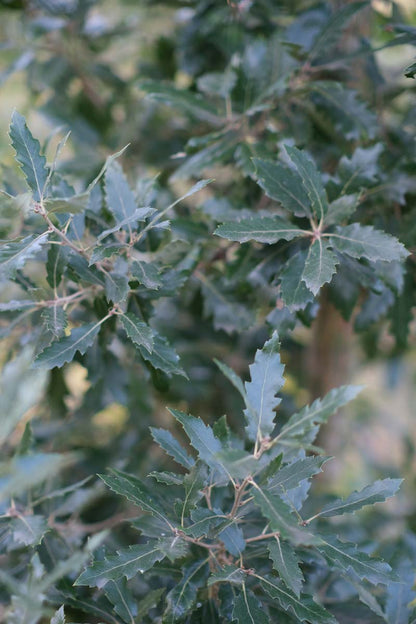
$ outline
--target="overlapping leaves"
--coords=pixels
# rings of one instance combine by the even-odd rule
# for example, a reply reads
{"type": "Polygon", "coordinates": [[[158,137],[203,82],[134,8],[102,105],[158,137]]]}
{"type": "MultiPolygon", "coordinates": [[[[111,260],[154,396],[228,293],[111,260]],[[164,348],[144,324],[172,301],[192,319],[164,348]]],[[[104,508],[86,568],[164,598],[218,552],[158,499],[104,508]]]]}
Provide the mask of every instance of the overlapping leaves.
{"type": "Polygon", "coordinates": [[[118,471],[101,477],[110,488],[150,515],[160,528],[156,530],[144,519],[133,522],[145,540],[96,561],[77,578],[77,585],[101,586],[139,575],[145,580],[147,573],[155,576],[166,557],[183,572],[178,585],[167,594],[164,616],[166,622],[178,622],[196,609],[200,590],[216,585],[219,592],[230,590],[234,595],[232,615],[238,622],[268,621],[269,596],[273,598],[278,611],[288,613],[299,622],[336,622],[334,616],[304,591],[304,561],[305,547],[334,572],[374,584],[387,584],[396,578],[387,563],[362,551],[353,544],[342,541],[328,531],[320,533],[315,524],[316,518],[353,512],[365,505],[383,501],[397,490],[401,480],[386,479],[353,494],[348,499],[331,502],[309,519],[301,517],[302,507],[294,509],[290,494],[321,470],[326,458],[305,455],[303,450],[294,458],[292,449],[298,439],[305,439],[312,443],[321,423],[356,395],[357,388],[342,387],[297,413],[273,437],[275,412],[279,402],[276,396],[284,382],[277,334],[258,351],[251,369],[251,381],[245,384],[224,364],[219,366],[242,395],[246,403],[246,451],[236,435],[222,435],[226,422],[213,429],[197,417],[172,409],[171,415],[184,429],[192,451],[185,450],[168,431],[152,429],[154,440],[187,470],[185,475],[170,473],[150,473],[156,483],[150,487],[135,476],[118,471]],[[248,524],[245,517],[248,512],[252,521],[248,524]]]}

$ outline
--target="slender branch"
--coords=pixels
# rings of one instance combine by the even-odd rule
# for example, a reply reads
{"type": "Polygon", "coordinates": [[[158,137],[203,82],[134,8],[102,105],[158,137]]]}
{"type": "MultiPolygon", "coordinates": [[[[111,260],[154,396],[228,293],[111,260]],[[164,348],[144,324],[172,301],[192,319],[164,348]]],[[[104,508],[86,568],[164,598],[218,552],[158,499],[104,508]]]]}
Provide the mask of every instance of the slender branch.
{"type": "Polygon", "coordinates": [[[249,538],[245,539],[246,543],[248,543],[267,539],[274,538],[279,538],[280,536],[280,532],[276,531],[274,532],[262,534],[249,538]]]}

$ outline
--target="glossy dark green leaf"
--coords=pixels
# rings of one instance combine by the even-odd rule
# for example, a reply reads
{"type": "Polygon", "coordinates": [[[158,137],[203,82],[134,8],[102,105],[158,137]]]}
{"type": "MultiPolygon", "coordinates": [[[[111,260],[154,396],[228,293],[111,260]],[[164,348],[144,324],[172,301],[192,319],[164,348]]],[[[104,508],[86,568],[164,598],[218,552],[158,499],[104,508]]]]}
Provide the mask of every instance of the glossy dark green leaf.
{"type": "Polygon", "coordinates": [[[123,222],[133,216],[137,208],[134,195],[127,181],[120,164],[114,160],[107,168],[104,176],[106,197],[108,207],[118,223],[123,222]]]}
{"type": "Polygon", "coordinates": [[[328,517],[340,515],[347,513],[353,513],[358,510],[367,505],[373,505],[376,503],[383,502],[387,499],[395,495],[402,483],[402,479],[392,479],[388,478],[383,480],[379,480],[359,491],[355,491],[345,499],[338,499],[324,506],[322,510],[318,513],[316,517],[328,517]]]}
{"type": "Polygon", "coordinates": [[[302,180],[298,173],[280,163],[257,158],[253,158],[253,162],[256,168],[256,172],[255,176],[258,183],[269,197],[281,203],[284,208],[297,216],[303,216],[310,217],[312,216],[309,198],[306,191],[302,185],[302,180]]]}
{"type": "Polygon", "coordinates": [[[172,624],[183,619],[185,615],[192,611],[196,604],[198,588],[204,583],[207,575],[207,562],[205,559],[201,561],[195,561],[192,565],[185,568],[183,572],[183,576],[177,585],[166,595],[167,606],[164,615],[163,621],[168,624],[172,624]]]}
{"type": "Polygon", "coordinates": [[[208,471],[206,465],[198,462],[183,479],[183,483],[185,490],[184,499],[178,505],[181,522],[181,526],[184,526],[185,520],[189,515],[191,510],[195,508],[196,505],[203,495],[203,489],[208,483],[208,471]]]}
{"type": "Polygon", "coordinates": [[[255,503],[260,509],[263,515],[269,522],[271,530],[279,532],[282,537],[290,538],[293,543],[300,544],[314,543],[313,536],[301,529],[298,525],[298,520],[291,512],[290,508],[280,497],[270,493],[265,488],[261,488],[257,486],[252,491],[253,498],[255,503]]]}
{"type": "Polygon", "coordinates": [[[104,587],[104,591],[106,596],[113,606],[114,607],[114,611],[125,623],[130,624],[134,621],[134,617],[137,613],[137,608],[135,600],[127,585],[126,578],[122,577],[121,579],[108,581],[104,587]]]}
{"type": "Polygon", "coordinates": [[[131,267],[131,274],[139,283],[144,285],[147,289],[153,289],[157,290],[162,286],[162,282],[159,276],[159,269],[154,263],[148,262],[139,261],[135,261],[131,267]]]}
{"type": "Polygon", "coordinates": [[[302,278],[309,290],[316,296],[320,289],[325,283],[330,282],[333,276],[336,271],[336,267],[339,261],[337,257],[331,250],[327,242],[319,238],[313,242],[309,249],[302,274],[302,278]]]}
{"type": "Polygon", "coordinates": [[[376,183],[379,172],[378,160],[383,150],[383,144],[377,143],[367,148],[357,147],[350,158],[345,155],[340,159],[337,171],[342,187],[342,195],[359,192],[362,188],[367,188],[372,186],[376,183]]]}
{"type": "Polygon", "coordinates": [[[162,560],[165,555],[159,548],[157,542],[149,542],[151,543],[140,545],[135,545],[125,549],[119,550],[116,555],[110,556],[101,561],[96,561],[81,574],[75,582],[75,585],[86,585],[92,587],[96,586],[101,587],[109,581],[114,580],[116,581],[124,576],[127,580],[132,578],[138,574],[142,574],[149,569],[153,567],[156,562],[162,560]]]}
{"type": "Polygon", "coordinates": [[[328,200],[321,176],[315,164],[307,154],[294,147],[286,145],[285,148],[288,155],[295,167],[302,181],[302,184],[309,198],[311,208],[311,212],[317,224],[323,221],[328,209],[328,200]]]}
{"type": "Polygon", "coordinates": [[[222,449],[221,443],[214,435],[211,427],[207,425],[200,419],[175,409],[168,409],[178,422],[180,422],[189,438],[191,445],[196,449],[201,460],[207,463],[214,471],[217,479],[224,480],[228,480],[225,470],[216,456],[222,449]]]}
{"type": "Polygon", "coordinates": [[[368,6],[367,2],[353,2],[335,10],[315,39],[309,53],[309,59],[319,59],[320,55],[327,55],[330,50],[339,39],[343,31],[348,25],[352,17],[364,8],[368,6]]]}
{"type": "Polygon", "coordinates": [[[190,113],[196,117],[214,123],[218,122],[215,109],[207,102],[206,98],[196,95],[187,90],[178,90],[168,84],[164,84],[158,81],[141,81],[139,84],[140,89],[146,92],[151,99],[160,102],[171,105],[181,111],[190,113]]]}
{"type": "Polygon", "coordinates": [[[241,221],[228,223],[221,225],[215,230],[215,234],[224,238],[242,243],[252,240],[264,243],[271,244],[275,243],[280,240],[290,240],[305,235],[304,231],[294,226],[288,221],[280,217],[253,217],[249,219],[242,219],[241,221]]]}
{"type": "Polygon", "coordinates": [[[68,322],[67,315],[63,307],[60,307],[56,305],[52,305],[54,306],[49,306],[43,309],[42,314],[42,318],[45,324],[46,329],[51,332],[55,337],[59,337],[63,335],[67,326],[68,322]]]}
{"type": "Polygon", "coordinates": [[[106,296],[108,300],[114,303],[119,303],[125,300],[129,292],[129,286],[127,276],[113,272],[107,272],[105,275],[105,286],[106,296]]]}
{"type": "Polygon", "coordinates": [[[298,567],[300,562],[292,547],[286,542],[278,538],[268,543],[269,556],[273,563],[273,567],[288,588],[299,598],[304,578],[301,569],[298,567]]]}
{"type": "Polygon", "coordinates": [[[168,528],[172,526],[166,515],[163,504],[155,494],[142,482],[134,476],[114,469],[110,475],[99,475],[106,485],[118,494],[123,496],[138,506],[144,511],[148,512],[166,523],[168,528]]]}
{"type": "Polygon", "coordinates": [[[280,402],[276,397],[276,393],[280,390],[284,383],[283,373],[285,368],[281,362],[279,353],[280,345],[276,331],[270,340],[265,343],[262,349],[256,352],[255,361],[250,367],[251,381],[245,383],[248,404],[245,413],[247,424],[246,431],[251,440],[258,441],[272,433],[274,427],[275,409],[280,402]]]}
{"type": "Polygon", "coordinates": [[[267,484],[267,490],[275,494],[281,494],[298,486],[301,481],[312,478],[316,474],[320,473],[322,466],[329,458],[318,456],[309,456],[282,467],[275,475],[268,479],[267,484]]]}
{"type": "Polygon", "coordinates": [[[346,194],[340,196],[329,204],[328,208],[328,212],[325,218],[325,225],[340,224],[351,216],[356,210],[358,206],[359,200],[358,194],[346,194]]]}
{"type": "Polygon", "coordinates": [[[334,233],[330,235],[330,243],[336,250],[349,255],[354,258],[365,258],[371,261],[376,261],[380,260],[386,262],[404,260],[409,254],[402,243],[396,238],[379,230],[374,229],[372,226],[363,226],[356,223],[348,226],[341,226],[337,227],[334,233]]]}
{"type": "Polygon", "coordinates": [[[387,585],[392,581],[397,580],[396,576],[392,571],[390,566],[382,560],[374,557],[370,557],[367,553],[358,550],[354,544],[345,542],[331,537],[321,538],[317,548],[323,555],[327,561],[348,576],[350,574],[354,575],[359,579],[366,579],[371,583],[376,584],[381,583],[387,585]]]}
{"type": "Polygon", "coordinates": [[[82,355],[91,347],[101,327],[101,322],[96,323],[90,323],[77,328],[74,328],[69,336],[65,336],[54,342],[43,350],[36,358],[33,364],[33,368],[44,368],[51,369],[55,367],[61,367],[67,362],[71,362],[78,351],[82,355]]]}
{"type": "Polygon", "coordinates": [[[239,593],[235,599],[233,611],[233,620],[237,621],[240,624],[269,624],[270,619],[262,604],[252,592],[246,588],[245,584],[243,584],[241,593],[239,593]]]}
{"type": "Polygon", "coordinates": [[[59,245],[51,244],[48,250],[46,266],[47,275],[47,279],[48,283],[51,288],[57,288],[61,282],[66,263],[64,254],[62,248],[63,247],[59,245]]]}
{"type": "Polygon", "coordinates": [[[212,585],[216,583],[221,583],[226,582],[237,585],[241,585],[247,577],[246,573],[240,568],[234,565],[226,565],[219,570],[212,573],[208,580],[208,586],[212,585]]]}
{"type": "Polygon", "coordinates": [[[187,378],[187,375],[180,365],[179,357],[175,350],[170,345],[165,337],[161,336],[153,330],[153,344],[151,353],[145,346],[138,346],[142,358],[151,364],[155,368],[161,370],[169,376],[174,375],[179,375],[187,378]]]}
{"type": "Polygon", "coordinates": [[[314,298],[313,294],[307,287],[305,283],[302,279],[303,272],[305,267],[307,252],[301,251],[291,257],[279,275],[280,279],[280,290],[282,299],[290,310],[293,311],[304,309],[314,298]]]}
{"type": "Polygon", "coordinates": [[[273,599],[277,600],[284,610],[290,609],[301,622],[318,622],[324,624],[336,624],[337,620],[325,609],[314,601],[312,597],[303,593],[299,598],[291,592],[271,578],[263,578],[259,577],[263,588],[273,599]]]}
{"type": "Polygon", "coordinates": [[[39,202],[43,198],[48,174],[46,166],[46,157],[40,154],[40,145],[38,140],[33,137],[26,124],[26,119],[15,110],[12,115],[11,123],[9,131],[12,145],[16,152],[16,159],[22,168],[24,174],[28,185],[33,192],[34,201],[39,202]]]}
{"type": "Polygon", "coordinates": [[[309,406],[304,407],[301,411],[291,416],[289,420],[284,426],[279,434],[278,439],[301,438],[317,425],[324,423],[335,412],[349,402],[354,399],[361,390],[361,387],[355,386],[344,386],[332,390],[322,399],[318,399],[309,406]]]}
{"type": "Polygon", "coordinates": [[[172,457],[178,463],[189,469],[194,465],[194,461],[171,433],[167,430],[150,427],[151,434],[156,443],[172,457]]]}
{"type": "Polygon", "coordinates": [[[153,351],[153,334],[151,328],[132,313],[119,314],[120,321],[129,338],[135,345],[144,347],[150,353],[153,351]]]}
{"type": "Polygon", "coordinates": [[[0,278],[5,279],[12,278],[16,275],[16,271],[22,268],[28,260],[36,256],[46,242],[48,237],[48,231],[40,235],[30,235],[21,239],[17,240],[2,242],[0,246],[0,278]]]}

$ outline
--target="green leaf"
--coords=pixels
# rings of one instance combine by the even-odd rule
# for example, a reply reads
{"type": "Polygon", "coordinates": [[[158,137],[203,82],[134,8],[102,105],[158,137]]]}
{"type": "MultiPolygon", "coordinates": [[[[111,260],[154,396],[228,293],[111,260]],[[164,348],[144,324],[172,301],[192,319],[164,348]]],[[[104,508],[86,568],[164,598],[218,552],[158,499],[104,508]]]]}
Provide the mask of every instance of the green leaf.
{"type": "Polygon", "coordinates": [[[409,254],[404,245],[394,237],[370,226],[363,226],[357,223],[346,226],[338,226],[333,234],[330,235],[330,244],[338,251],[345,253],[354,258],[365,258],[373,262],[379,260],[387,262],[404,260],[409,254]]]}
{"type": "Polygon", "coordinates": [[[153,351],[153,334],[151,328],[132,313],[119,314],[120,321],[128,336],[135,345],[144,347],[150,353],[153,351]]]}
{"type": "Polygon", "coordinates": [[[157,517],[163,521],[172,529],[172,526],[165,513],[163,505],[154,492],[150,491],[146,485],[133,475],[116,470],[112,470],[112,474],[108,475],[99,475],[106,485],[115,492],[125,497],[143,510],[157,517]]]}
{"type": "Polygon", "coordinates": [[[105,595],[112,604],[114,608],[114,612],[127,624],[134,622],[134,615],[137,611],[136,602],[130,590],[128,589],[126,580],[124,577],[117,580],[111,580],[105,585],[104,590],[105,595]]]}
{"type": "Polygon", "coordinates": [[[305,406],[301,411],[292,415],[287,423],[286,423],[277,437],[277,439],[283,439],[304,438],[311,430],[315,433],[317,433],[315,425],[324,423],[335,412],[340,408],[355,398],[362,388],[358,386],[342,386],[332,390],[322,399],[318,399],[309,406],[305,406]]]}
{"type": "Polygon", "coordinates": [[[334,10],[333,14],[328,20],[315,39],[309,54],[309,60],[318,58],[321,54],[326,58],[331,49],[338,40],[342,32],[346,27],[353,16],[365,7],[368,7],[368,2],[353,2],[334,10]]]}
{"type": "Polygon", "coordinates": [[[142,208],[136,208],[134,212],[130,215],[123,219],[117,222],[116,225],[101,232],[99,236],[97,237],[97,241],[100,242],[107,237],[112,234],[119,231],[121,229],[125,229],[129,230],[134,229],[138,221],[143,221],[147,218],[151,216],[155,213],[155,209],[148,207],[142,208]]]}
{"type": "Polygon", "coordinates": [[[308,595],[302,594],[299,598],[291,592],[280,585],[276,583],[274,579],[261,577],[256,575],[259,579],[264,590],[274,599],[278,601],[284,611],[291,610],[301,622],[307,621],[307,622],[323,624],[337,624],[337,620],[325,609],[319,605],[308,595]]]}
{"type": "Polygon", "coordinates": [[[227,582],[236,585],[241,585],[247,577],[247,575],[244,570],[236,566],[237,565],[226,565],[217,571],[212,573],[208,579],[207,583],[209,587],[210,586],[216,583],[227,582]]]}
{"type": "Polygon", "coordinates": [[[233,612],[232,611],[233,621],[238,621],[238,624],[270,624],[270,619],[264,607],[253,593],[247,589],[243,582],[241,593],[235,598],[233,612]]]}
{"type": "Polygon", "coordinates": [[[49,624],[65,624],[65,622],[64,605],[62,605],[55,613],[51,619],[49,624]]]}
{"type": "Polygon", "coordinates": [[[178,410],[169,408],[169,410],[176,420],[181,423],[189,439],[192,446],[196,449],[201,460],[203,461],[215,471],[215,478],[228,481],[228,478],[222,466],[215,455],[223,449],[221,443],[214,435],[212,429],[201,420],[201,419],[185,413],[178,410]]]}
{"type": "Polygon", "coordinates": [[[3,242],[0,246],[0,279],[6,279],[15,277],[16,271],[22,268],[29,259],[32,259],[46,242],[49,234],[47,231],[39,235],[30,235],[22,239],[3,242]]]}
{"type": "Polygon", "coordinates": [[[345,499],[338,499],[326,505],[314,518],[319,517],[330,517],[340,515],[347,513],[353,513],[358,510],[367,505],[373,505],[376,503],[382,502],[396,494],[403,480],[401,479],[392,479],[388,478],[383,480],[379,480],[359,491],[355,491],[345,499]]]}
{"type": "Polygon", "coordinates": [[[33,364],[33,368],[44,368],[51,369],[55,367],[61,367],[67,362],[72,361],[77,351],[82,355],[91,347],[100,329],[101,322],[90,323],[78,328],[74,328],[69,336],[66,336],[54,342],[40,353],[36,358],[33,364]]]}
{"type": "Polygon", "coordinates": [[[337,173],[342,184],[342,194],[358,192],[363,188],[368,188],[375,184],[379,175],[378,159],[383,150],[383,146],[380,142],[367,148],[357,147],[350,159],[345,155],[341,158],[338,166],[337,173]]]}
{"type": "Polygon", "coordinates": [[[289,538],[294,544],[308,544],[315,543],[313,536],[298,526],[298,521],[291,512],[290,507],[278,496],[272,494],[263,488],[257,486],[252,489],[252,493],[255,504],[259,507],[264,517],[268,520],[272,531],[278,531],[282,537],[289,538]]]}
{"type": "Polygon", "coordinates": [[[375,136],[377,131],[377,120],[374,112],[369,110],[366,104],[360,100],[357,92],[352,89],[347,88],[342,83],[331,80],[331,81],[316,80],[310,83],[311,94],[315,103],[319,106],[321,115],[325,116],[325,123],[334,128],[337,134],[341,135],[348,141],[358,139],[362,136],[371,138],[375,136]]]}
{"type": "Polygon", "coordinates": [[[358,206],[359,200],[358,194],[349,194],[347,195],[342,195],[330,203],[328,209],[328,213],[325,218],[325,225],[339,224],[348,219],[356,210],[358,206]]]}
{"type": "Polygon", "coordinates": [[[245,402],[246,400],[246,393],[243,382],[233,370],[229,366],[222,362],[218,360],[214,359],[215,364],[216,364],[222,373],[234,386],[238,390],[245,402]]]}
{"type": "Polygon", "coordinates": [[[190,511],[195,508],[196,504],[203,497],[203,488],[208,484],[208,471],[206,466],[199,462],[192,467],[190,471],[185,477],[183,481],[185,492],[185,497],[179,504],[181,523],[182,528],[185,520],[189,515],[190,511]]]}
{"type": "Polygon", "coordinates": [[[175,350],[170,346],[166,338],[159,335],[153,329],[153,347],[151,353],[145,346],[138,346],[142,358],[151,364],[155,368],[161,370],[169,376],[174,375],[180,375],[187,378],[185,371],[179,366],[179,357],[175,350]]]}
{"type": "Polygon", "coordinates": [[[333,276],[336,271],[336,267],[339,262],[337,257],[329,248],[329,244],[320,238],[313,242],[309,249],[302,275],[302,278],[309,290],[315,295],[319,292],[320,288],[326,283],[330,282],[333,276]]]}
{"type": "Polygon", "coordinates": [[[135,198],[124,174],[121,166],[117,161],[113,161],[108,166],[104,176],[106,198],[108,208],[118,223],[125,221],[133,216],[137,208],[135,198]]]}
{"type": "Polygon", "coordinates": [[[11,123],[9,132],[13,148],[16,152],[16,160],[20,165],[26,178],[28,185],[33,192],[34,201],[39,202],[43,199],[48,173],[46,166],[46,157],[40,154],[40,145],[38,140],[33,137],[26,124],[25,118],[15,110],[12,115],[11,123]]]}
{"type": "Polygon", "coordinates": [[[236,522],[231,522],[218,533],[218,537],[224,544],[225,548],[232,556],[237,557],[241,557],[241,555],[245,549],[246,545],[242,529],[236,522]]]}
{"type": "Polygon", "coordinates": [[[63,307],[58,307],[58,305],[54,305],[49,307],[44,308],[41,315],[43,320],[45,324],[46,329],[51,332],[54,336],[59,337],[63,335],[68,323],[67,315],[63,307]]]}
{"type": "Polygon", "coordinates": [[[183,476],[175,473],[164,471],[151,471],[148,476],[154,478],[159,482],[168,485],[182,485],[184,481],[183,476]]]}
{"type": "Polygon", "coordinates": [[[305,283],[302,279],[303,272],[305,268],[306,256],[306,252],[300,251],[289,259],[280,274],[280,290],[282,299],[291,311],[295,311],[305,308],[308,303],[314,300],[313,293],[308,289],[305,283]]]}
{"type": "Polygon", "coordinates": [[[286,145],[285,148],[288,155],[302,180],[302,184],[309,198],[311,207],[312,214],[317,223],[323,222],[325,216],[328,210],[328,201],[325,189],[323,185],[321,176],[315,164],[305,153],[294,147],[286,145]]]}
{"type": "Polygon", "coordinates": [[[36,546],[40,544],[44,535],[49,529],[47,518],[40,515],[23,515],[12,517],[8,520],[8,530],[11,532],[13,541],[19,545],[30,546],[36,546]]]}
{"type": "Polygon", "coordinates": [[[147,93],[150,98],[156,101],[171,105],[181,111],[190,113],[200,119],[216,124],[220,121],[216,114],[215,108],[210,105],[205,98],[195,94],[187,90],[178,90],[168,84],[164,84],[158,81],[140,81],[139,88],[147,93]]]}
{"type": "Polygon", "coordinates": [[[223,134],[222,138],[188,158],[185,161],[175,172],[171,179],[173,181],[184,179],[188,179],[191,177],[199,177],[204,170],[225,162],[232,157],[238,137],[236,131],[230,131],[223,134]]]}
{"type": "Polygon", "coordinates": [[[7,462],[0,463],[0,500],[4,500],[11,496],[17,497],[42,483],[54,475],[60,470],[69,465],[73,461],[73,457],[54,453],[36,453],[22,456],[18,456],[7,462]]]}
{"type": "Polygon", "coordinates": [[[82,193],[67,197],[49,197],[44,200],[44,207],[49,214],[78,214],[84,212],[88,205],[88,201],[89,197],[87,193],[82,193]]]}
{"type": "Polygon", "coordinates": [[[354,544],[340,541],[335,538],[321,537],[319,543],[316,547],[325,558],[330,565],[338,569],[344,574],[348,576],[357,576],[360,580],[365,579],[374,584],[382,583],[386,585],[397,579],[390,566],[382,560],[378,559],[358,550],[354,544]]]}
{"type": "Polygon", "coordinates": [[[235,222],[226,223],[220,226],[215,230],[214,234],[230,240],[242,243],[252,240],[263,243],[272,244],[280,240],[285,240],[289,241],[300,236],[305,236],[305,232],[294,226],[288,221],[280,217],[255,217],[235,222]]]}
{"type": "Polygon", "coordinates": [[[63,250],[61,245],[51,244],[48,250],[46,266],[47,276],[47,281],[50,287],[54,289],[58,287],[61,282],[62,276],[66,265],[66,261],[64,255],[63,250]]]}
{"type": "Polygon", "coordinates": [[[33,408],[41,399],[44,393],[48,380],[48,371],[33,370],[31,366],[33,353],[32,348],[28,346],[21,349],[19,355],[2,366],[0,381],[0,402],[2,415],[0,419],[0,445],[4,444],[18,423],[22,419],[29,409],[33,408]]]}
{"type": "Polygon", "coordinates": [[[145,597],[141,599],[137,606],[137,617],[139,622],[147,615],[149,611],[157,606],[162,596],[165,591],[165,587],[147,592],[145,597]]]}
{"type": "Polygon", "coordinates": [[[272,477],[267,481],[267,490],[275,494],[281,494],[298,486],[303,481],[312,477],[322,471],[322,466],[329,458],[318,456],[309,456],[284,466],[272,477]]]}
{"type": "Polygon", "coordinates": [[[167,430],[150,427],[151,434],[155,442],[173,458],[178,463],[186,468],[191,469],[195,462],[187,453],[172,434],[167,430]]]}
{"type": "Polygon", "coordinates": [[[229,288],[224,288],[224,284],[219,281],[216,283],[210,280],[204,278],[200,280],[201,282],[201,288],[204,299],[204,315],[208,317],[212,316],[214,321],[214,327],[217,331],[221,329],[229,333],[236,331],[242,331],[249,328],[254,323],[254,312],[244,303],[237,301],[233,293],[229,293],[229,288]]]}
{"type": "Polygon", "coordinates": [[[209,95],[216,95],[225,98],[230,95],[237,82],[237,75],[231,68],[227,68],[225,72],[212,72],[204,74],[198,78],[197,85],[199,90],[209,95]]]}
{"type": "Polygon", "coordinates": [[[77,253],[70,251],[66,257],[70,270],[75,274],[74,277],[75,281],[81,280],[94,285],[105,286],[105,282],[103,278],[103,274],[98,271],[94,266],[89,266],[86,258],[77,253]]]}
{"type": "Polygon", "coordinates": [[[185,540],[181,539],[176,535],[171,535],[173,536],[163,538],[158,540],[158,546],[163,554],[172,562],[176,561],[176,559],[181,559],[187,555],[189,550],[189,544],[185,540]]]}
{"type": "Polygon", "coordinates": [[[233,479],[243,479],[250,475],[255,474],[258,462],[256,458],[250,453],[242,449],[230,448],[226,448],[215,455],[227,472],[233,479]]]}
{"type": "Polygon", "coordinates": [[[291,546],[287,542],[281,541],[278,537],[276,540],[272,541],[268,544],[268,549],[271,561],[272,560],[274,569],[278,572],[279,576],[290,590],[299,598],[304,580],[302,572],[299,566],[299,560],[291,546]]]}
{"type": "Polygon", "coordinates": [[[116,243],[110,244],[104,246],[98,245],[93,249],[89,262],[89,266],[106,259],[111,257],[116,254],[120,253],[120,252],[123,247],[122,243],[116,243]]]}
{"type": "Polygon", "coordinates": [[[198,588],[205,584],[205,580],[207,573],[207,560],[193,562],[195,563],[184,569],[183,577],[167,595],[166,599],[167,605],[163,620],[164,624],[172,624],[184,618],[184,616],[192,610],[196,604],[198,588]]]}
{"type": "Polygon", "coordinates": [[[153,263],[149,262],[135,261],[131,267],[131,274],[139,283],[144,285],[147,288],[156,290],[160,288],[163,284],[159,276],[159,270],[157,266],[153,263]]]}
{"type": "Polygon", "coordinates": [[[117,551],[117,555],[110,556],[101,561],[96,561],[81,574],[75,581],[74,585],[86,585],[90,587],[102,587],[110,580],[116,581],[124,576],[129,580],[138,574],[142,574],[146,571],[153,567],[155,563],[161,560],[166,556],[162,553],[156,541],[150,543],[142,545],[133,545],[128,548],[117,551]]]}
{"type": "Polygon", "coordinates": [[[248,401],[245,413],[247,424],[246,431],[251,440],[258,441],[271,434],[274,428],[275,409],[281,400],[274,397],[284,384],[283,372],[285,367],[281,362],[279,352],[280,345],[277,332],[274,332],[272,338],[264,344],[263,348],[256,352],[255,361],[250,367],[251,381],[244,383],[248,401]]]}
{"type": "Polygon", "coordinates": [[[235,521],[228,516],[220,512],[220,510],[211,510],[201,507],[199,507],[191,512],[191,517],[193,524],[183,530],[186,534],[196,538],[213,534],[217,534],[222,531],[235,521]]]}
{"type": "Polygon", "coordinates": [[[297,216],[302,216],[311,217],[310,201],[306,192],[302,186],[302,181],[297,172],[279,163],[258,158],[254,158],[253,162],[256,168],[256,181],[270,198],[275,200],[281,203],[283,207],[297,216]]]}
{"type": "Polygon", "coordinates": [[[113,272],[105,272],[105,286],[106,296],[108,300],[114,303],[119,303],[125,300],[129,292],[129,286],[127,276],[113,272]]]}

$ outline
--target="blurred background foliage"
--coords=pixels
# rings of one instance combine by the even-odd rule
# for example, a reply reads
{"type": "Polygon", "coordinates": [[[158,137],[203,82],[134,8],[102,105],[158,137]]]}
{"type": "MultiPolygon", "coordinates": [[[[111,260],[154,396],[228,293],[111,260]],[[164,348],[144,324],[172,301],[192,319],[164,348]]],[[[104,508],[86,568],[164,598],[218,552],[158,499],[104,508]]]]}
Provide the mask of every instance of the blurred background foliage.
{"type": "MultiPolygon", "coordinates": [[[[228,246],[205,237],[220,216],[233,210],[267,210],[269,203],[253,180],[250,156],[271,156],[286,142],[306,147],[330,179],[341,156],[382,143],[381,170],[368,160],[365,175],[372,180],[359,218],[397,235],[412,253],[416,250],[415,80],[403,74],[414,62],[416,38],[416,9],[411,1],[375,0],[349,22],[335,54],[330,39],[312,49],[314,37],[331,12],[343,11],[348,3],[272,0],[133,1],[125,0],[1,0],[0,5],[0,156],[7,185],[21,190],[7,134],[12,109],[16,108],[26,117],[33,133],[45,141],[49,160],[60,136],[71,130],[61,166],[80,191],[95,176],[107,155],[129,144],[121,160],[131,182],[156,176],[160,197],[172,199],[187,189],[191,178],[214,177],[215,183],[181,208],[176,226],[201,247],[198,267],[184,290],[158,303],[155,321],[176,348],[190,380],[152,380],[140,364],[128,355],[120,367],[113,354],[108,356],[105,382],[89,378],[89,363],[83,358],[49,374],[30,367],[31,351],[24,334],[6,333],[11,318],[0,321],[4,336],[0,353],[2,391],[0,410],[16,410],[23,419],[7,443],[8,450],[19,447],[30,420],[34,445],[58,453],[76,452],[77,463],[62,467],[64,485],[85,479],[111,465],[144,475],[165,460],[150,442],[148,424],[173,427],[166,405],[176,406],[212,421],[226,413],[239,424],[240,399],[218,372],[212,358],[224,360],[244,377],[255,350],[274,326],[280,331],[288,379],[280,412],[283,416],[338,384],[353,382],[366,386],[362,396],[333,420],[319,442],[335,457],[316,486],[317,495],[341,494],[383,476],[405,476],[403,490],[376,518],[362,513],[354,525],[359,534],[368,528],[372,537],[404,539],[404,550],[410,551],[416,529],[415,491],[416,398],[415,265],[411,256],[402,289],[381,285],[378,293],[349,281],[344,276],[323,289],[318,299],[294,315],[272,305],[278,291],[270,278],[272,258],[270,249],[228,246]]],[[[51,508],[52,524],[68,520],[79,540],[104,518],[117,518],[119,503],[93,479],[51,508]]],[[[22,217],[1,199],[0,238],[13,237],[20,231],[22,217]]],[[[4,291],[0,296],[4,302],[11,294],[4,291]]]]}

